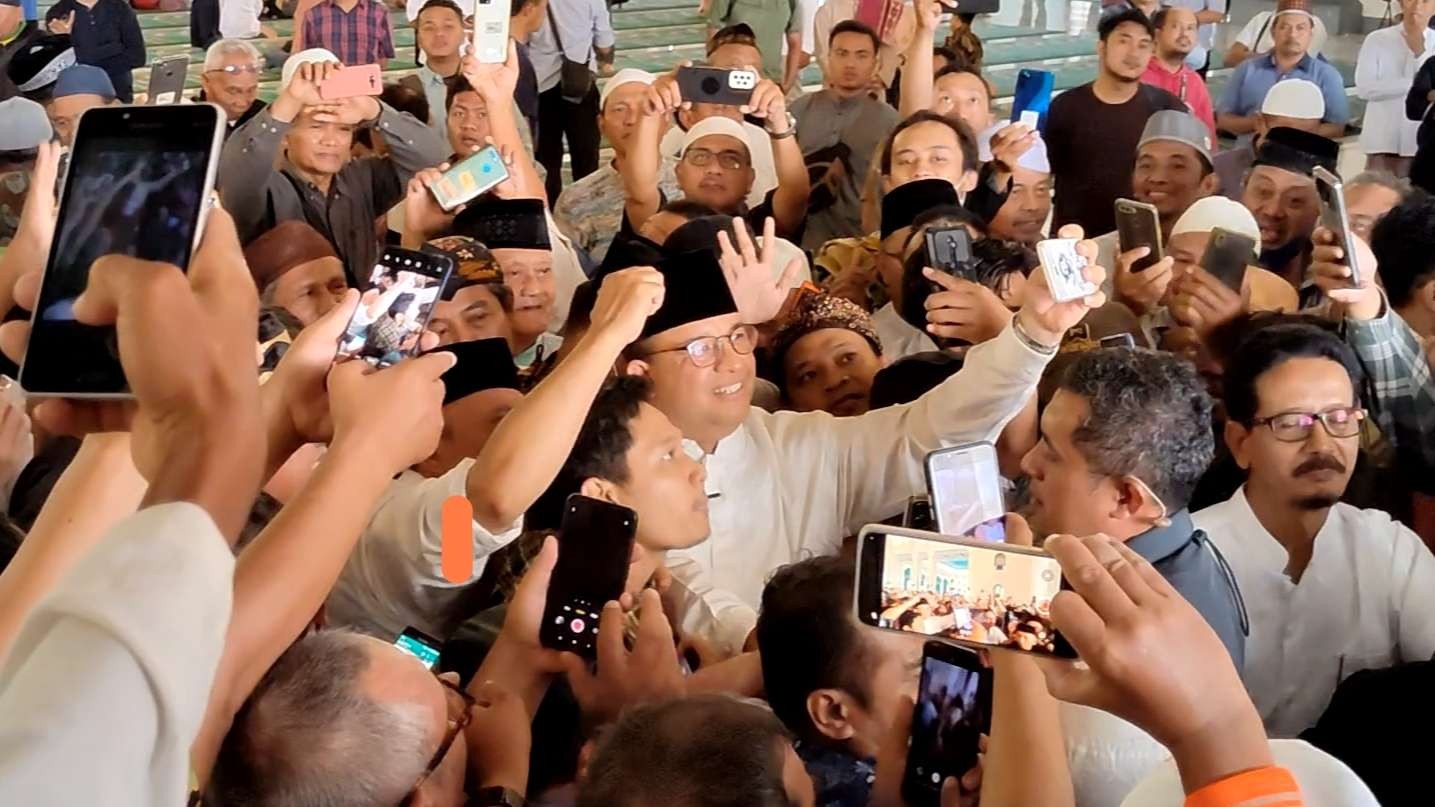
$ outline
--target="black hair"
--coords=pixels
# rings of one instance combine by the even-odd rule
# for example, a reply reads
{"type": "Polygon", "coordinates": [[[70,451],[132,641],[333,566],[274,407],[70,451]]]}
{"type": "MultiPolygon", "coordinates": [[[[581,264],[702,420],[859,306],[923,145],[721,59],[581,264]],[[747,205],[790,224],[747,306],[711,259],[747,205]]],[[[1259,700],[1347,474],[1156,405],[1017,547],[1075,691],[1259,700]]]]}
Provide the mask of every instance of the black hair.
{"type": "Polygon", "coordinates": [[[947,63],[944,67],[956,64],[961,64],[965,65],[965,59],[954,50],[944,45],[933,47],[933,55],[934,59],[938,57],[945,59],[947,63]]]}
{"type": "Polygon", "coordinates": [[[425,11],[436,9],[446,9],[451,11],[458,16],[460,23],[464,22],[465,16],[463,11],[454,0],[426,0],[419,10],[414,19],[415,27],[425,11]]]}
{"type": "Polygon", "coordinates": [[[1185,508],[1214,456],[1215,444],[1211,418],[1213,402],[1194,364],[1175,354],[1142,349],[1110,348],[1079,352],[1059,380],[1059,389],[1086,398],[1089,411],[1085,421],[1073,432],[1072,439],[1094,472],[1108,476],[1133,475],[1148,485],[1172,512],[1185,508]]]}
{"type": "Polygon", "coordinates": [[[598,393],[584,420],[570,453],[553,481],[529,509],[525,517],[525,530],[555,530],[560,526],[564,503],[569,495],[579,492],[584,480],[598,478],[625,485],[630,479],[626,455],[632,445],[631,422],[638,416],[640,405],[651,396],[651,383],[645,376],[620,376],[610,382],[598,393]]]}
{"type": "Polygon", "coordinates": [[[989,103],[995,95],[993,86],[988,78],[983,75],[977,67],[968,64],[950,63],[937,72],[933,77],[934,82],[946,76],[956,74],[970,74],[979,80],[987,94],[989,103]]]}
{"type": "Polygon", "coordinates": [[[0,150],[0,166],[12,166],[29,168],[38,158],[38,147],[26,149],[0,150]]]}
{"type": "Polygon", "coordinates": [[[1370,246],[1379,267],[1379,275],[1392,306],[1402,308],[1411,302],[1416,291],[1428,282],[1435,281],[1435,199],[1424,197],[1407,200],[1397,205],[1376,223],[1371,233],[1370,246]]]}
{"type": "Polygon", "coordinates": [[[510,14],[510,18],[515,17],[524,11],[530,6],[538,4],[539,0],[511,0],[510,14]]]}
{"type": "MultiPolygon", "coordinates": [[[[426,95],[420,90],[410,85],[402,83],[385,83],[378,100],[401,112],[408,113],[421,123],[427,125],[430,117],[429,107],[426,95]]],[[[373,129],[366,127],[354,129],[353,141],[366,147],[373,148],[373,129]]],[[[451,0],[430,0],[430,2],[447,2],[451,4],[451,0]]]]}
{"type": "Polygon", "coordinates": [[[774,713],[800,739],[817,741],[823,737],[811,721],[807,706],[808,695],[819,689],[843,689],[864,705],[870,700],[862,673],[866,667],[863,637],[855,620],[851,617],[854,579],[853,561],[833,556],[811,558],[779,568],[765,586],[755,630],[766,698],[774,713]]]}
{"type": "Polygon", "coordinates": [[[846,19],[834,25],[828,37],[828,47],[831,47],[837,36],[846,33],[855,33],[868,37],[872,44],[874,56],[880,48],[880,37],[871,27],[855,19],[846,19]]]}
{"type": "Polygon", "coordinates": [[[455,100],[458,95],[466,92],[477,92],[462,73],[443,79],[447,89],[445,99],[445,111],[451,110],[455,100]]]}
{"type": "Polygon", "coordinates": [[[753,30],[747,23],[739,22],[727,26],[714,33],[707,43],[706,53],[709,57],[720,48],[727,45],[734,44],[750,46],[761,50],[753,30]]]}
{"type": "Polygon", "coordinates": [[[963,170],[977,172],[980,167],[979,154],[975,136],[967,124],[954,116],[943,115],[929,110],[921,110],[904,119],[894,127],[884,143],[881,155],[880,166],[882,175],[887,176],[891,174],[891,165],[896,137],[906,130],[921,123],[931,122],[940,123],[949,127],[956,134],[963,160],[963,170]]]}
{"type": "Polygon", "coordinates": [[[1339,364],[1348,374],[1358,405],[1364,376],[1358,357],[1327,323],[1308,315],[1265,314],[1248,317],[1243,321],[1247,326],[1241,336],[1234,340],[1224,370],[1223,384],[1226,409],[1229,420],[1249,426],[1253,424],[1260,406],[1256,386],[1261,376],[1290,360],[1300,358],[1323,358],[1339,364]]]}
{"type": "Polygon", "coordinates": [[[1176,8],[1183,8],[1178,6],[1170,6],[1162,5],[1154,15],[1150,19],[1151,25],[1153,32],[1162,28],[1169,17],[1172,10],[1176,8]]]}
{"type": "Polygon", "coordinates": [[[1136,24],[1143,28],[1149,36],[1155,37],[1155,29],[1151,20],[1140,10],[1132,8],[1103,17],[1098,24],[1098,37],[1101,42],[1105,42],[1118,27],[1124,24],[1136,24]]]}

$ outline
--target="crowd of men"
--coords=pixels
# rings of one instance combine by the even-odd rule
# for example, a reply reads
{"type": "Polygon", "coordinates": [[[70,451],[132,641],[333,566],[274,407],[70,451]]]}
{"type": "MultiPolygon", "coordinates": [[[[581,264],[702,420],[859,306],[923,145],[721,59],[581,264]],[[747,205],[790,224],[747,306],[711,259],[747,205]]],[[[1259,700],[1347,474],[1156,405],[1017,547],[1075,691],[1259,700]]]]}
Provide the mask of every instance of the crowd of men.
{"type": "MultiPolygon", "coordinates": [[[[925,637],[861,625],[854,610],[855,538],[866,524],[900,522],[911,497],[926,495],[925,457],[946,446],[993,443],[1009,490],[1006,540],[1042,548],[1062,566],[1064,589],[1048,604],[892,595],[886,615],[897,628],[935,619],[957,638],[988,638],[993,703],[977,767],[944,782],[942,807],[1426,805],[1420,726],[1435,675],[1435,198],[1435,147],[1425,120],[1435,99],[1435,0],[1399,0],[1399,20],[1365,38],[1355,70],[1369,171],[1344,179],[1351,240],[1330,228],[1315,175],[1337,171],[1352,122],[1342,74],[1320,54],[1326,31],[1308,0],[1279,0],[1220,55],[1233,70],[1219,93],[1206,86],[1221,0],[1116,3],[1099,15],[1096,79],[1056,94],[1040,128],[999,114],[973,19],[932,0],[890,3],[874,29],[851,1],[711,0],[703,65],[757,74],[741,106],[685,96],[692,84],[620,64],[609,8],[595,0],[512,0],[507,61],[482,64],[468,49],[474,0],[400,1],[418,45],[397,53],[388,6],[378,0],[195,3],[192,34],[205,53],[194,98],[219,105],[227,126],[202,239],[185,270],[117,255],[95,262],[74,318],[115,329],[129,400],[29,399],[11,382],[0,399],[0,802],[16,805],[653,805],[899,807],[925,637]],[[636,529],[621,598],[597,605],[596,664],[541,640],[567,499],[576,494],[631,509],[636,529]],[[432,191],[452,165],[489,145],[502,154],[507,180],[447,211],[432,191]],[[443,288],[392,288],[378,265],[391,245],[451,259],[443,288]],[[1090,295],[1058,300],[1035,249],[1046,238],[1075,239],[1090,295]],[[383,94],[329,99],[320,87],[343,66],[384,66],[383,94]],[[1159,240],[1123,250],[1116,202],[1154,207],[1159,240]],[[939,271],[927,233],[969,235],[960,271],[939,271]],[[433,670],[394,643],[415,631],[443,646],[433,670]],[[366,335],[384,369],[334,356],[366,335]],[[1055,645],[1054,627],[1080,662],[1022,653],[1055,645]],[[292,15],[292,43],[260,20],[292,15]],[[261,78],[282,64],[276,95],[260,98],[261,78]],[[821,87],[802,87],[802,69],[815,60],[821,87]]],[[[146,99],[144,29],[125,0],[64,0],[47,9],[0,0],[0,345],[14,378],[55,231],[64,161],[88,110],[146,99]]]]}

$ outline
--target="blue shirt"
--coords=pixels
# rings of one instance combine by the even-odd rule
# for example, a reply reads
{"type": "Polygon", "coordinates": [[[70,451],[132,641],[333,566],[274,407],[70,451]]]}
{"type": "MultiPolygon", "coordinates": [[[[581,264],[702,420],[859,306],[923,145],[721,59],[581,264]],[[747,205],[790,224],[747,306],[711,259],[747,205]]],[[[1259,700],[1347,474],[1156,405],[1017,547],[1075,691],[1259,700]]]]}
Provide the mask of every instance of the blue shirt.
{"type": "Polygon", "coordinates": [[[1258,113],[1268,91],[1279,81],[1289,79],[1302,79],[1310,81],[1320,87],[1325,103],[1323,122],[1345,124],[1349,119],[1349,109],[1342,76],[1333,66],[1308,54],[1289,72],[1281,74],[1276,66],[1273,52],[1246,60],[1237,68],[1226,86],[1215,111],[1244,116],[1258,113]]]}

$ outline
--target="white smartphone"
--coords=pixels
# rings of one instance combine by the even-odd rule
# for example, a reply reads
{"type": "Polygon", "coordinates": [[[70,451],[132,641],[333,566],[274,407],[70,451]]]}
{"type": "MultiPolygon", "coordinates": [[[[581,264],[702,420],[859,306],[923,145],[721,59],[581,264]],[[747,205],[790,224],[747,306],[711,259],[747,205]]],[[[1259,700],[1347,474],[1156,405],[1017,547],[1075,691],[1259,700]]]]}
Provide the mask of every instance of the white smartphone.
{"type": "Polygon", "coordinates": [[[992,443],[975,443],[932,452],[926,456],[925,469],[936,531],[947,536],[967,536],[988,540],[1005,541],[1004,522],[1005,506],[996,451],[992,443]]]}
{"type": "Polygon", "coordinates": [[[1097,292],[1097,287],[1086,279],[1083,272],[1088,262],[1076,251],[1077,239],[1058,238],[1040,241],[1036,246],[1038,257],[1052,297],[1058,302],[1066,302],[1083,298],[1097,292]]]}
{"type": "Polygon", "coordinates": [[[501,64],[506,61],[509,42],[509,28],[511,0],[478,0],[474,7],[472,50],[480,63],[501,64]]]}

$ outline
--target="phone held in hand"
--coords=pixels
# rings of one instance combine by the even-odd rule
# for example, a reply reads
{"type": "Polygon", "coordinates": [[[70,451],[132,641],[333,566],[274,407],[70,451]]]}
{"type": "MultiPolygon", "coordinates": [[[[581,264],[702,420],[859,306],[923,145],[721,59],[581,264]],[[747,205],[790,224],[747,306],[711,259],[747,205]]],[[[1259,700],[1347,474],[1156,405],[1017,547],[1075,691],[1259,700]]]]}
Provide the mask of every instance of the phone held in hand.
{"type": "Polygon", "coordinates": [[[1096,292],[1098,288],[1084,277],[1084,272],[1087,262],[1076,250],[1077,239],[1056,238],[1037,242],[1036,250],[1047,285],[1053,299],[1058,302],[1067,302],[1084,298],[1096,292]]]}
{"type": "Polygon", "coordinates": [[[545,647],[573,652],[590,660],[596,658],[596,642],[602,609],[607,602],[617,600],[624,591],[637,528],[637,515],[631,509],[574,493],[567,499],[558,538],[558,559],[550,581],[540,632],[540,643],[545,647]]]}
{"type": "Polygon", "coordinates": [[[928,229],[925,234],[927,253],[933,268],[958,278],[975,281],[970,265],[973,257],[970,232],[963,226],[928,229]]]}
{"type": "Polygon", "coordinates": [[[1120,252],[1125,253],[1143,246],[1149,249],[1150,254],[1132,263],[1131,272],[1141,272],[1160,261],[1163,256],[1161,229],[1158,212],[1154,205],[1122,198],[1115,201],[1115,215],[1120,252]]]}
{"type": "Polygon", "coordinates": [[[928,531],[936,530],[936,525],[933,514],[932,504],[929,498],[925,496],[911,496],[908,501],[902,520],[902,526],[907,528],[928,531]]]}
{"type": "Polygon", "coordinates": [[[1048,71],[1029,69],[1021,69],[1018,75],[1013,97],[1013,102],[1010,123],[1023,123],[1044,133],[1054,86],[1054,74],[1048,71]],[[1034,118],[1028,113],[1036,113],[1034,118]]]}
{"type": "Polygon", "coordinates": [[[484,146],[443,173],[430,189],[436,201],[445,212],[449,212],[487,192],[508,179],[509,173],[498,149],[492,146],[484,146]]]}
{"type": "Polygon", "coordinates": [[[472,51],[480,63],[491,64],[502,64],[506,62],[509,43],[509,23],[511,15],[511,0],[479,0],[473,5],[472,24],[473,22],[472,51]]]}
{"type": "Polygon", "coordinates": [[[151,105],[167,105],[177,103],[180,99],[187,76],[189,57],[185,55],[178,55],[156,60],[152,63],[146,88],[147,102],[151,105]]]}
{"type": "Polygon", "coordinates": [[[387,247],[369,278],[369,284],[340,339],[335,361],[362,359],[379,368],[387,367],[419,352],[422,334],[432,314],[434,305],[454,267],[454,261],[447,256],[387,247]]]}
{"type": "Polygon", "coordinates": [[[1248,265],[1256,259],[1256,242],[1248,236],[1223,229],[1218,227],[1211,230],[1210,237],[1200,262],[1201,267],[1233,291],[1240,294],[1248,265]]]}
{"type": "Polygon", "coordinates": [[[1075,657],[1075,651],[1051,623],[1050,603],[1062,586],[1061,568],[1054,558],[1038,549],[873,524],[863,528],[859,535],[855,607],[857,620],[864,625],[925,636],[970,647],[997,647],[1058,657],[1075,657]]]}
{"type": "Polygon", "coordinates": [[[318,87],[321,98],[328,100],[340,100],[353,97],[381,95],[383,89],[381,68],[375,64],[343,67],[328,74],[318,87]]]}
{"type": "Polygon", "coordinates": [[[418,659],[430,670],[437,664],[441,653],[442,643],[435,638],[413,627],[406,627],[393,644],[401,651],[418,659]]]}
{"type": "Polygon", "coordinates": [[[938,807],[944,781],[949,778],[960,778],[977,766],[981,735],[990,734],[994,678],[975,653],[938,641],[928,641],[924,647],[917,699],[913,713],[911,735],[901,789],[904,800],[909,807],[938,807]]]}
{"type": "Polygon", "coordinates": [[[990,443],[976,443],[930,452],[925,459],[925,473],[937,532],[950,536],[962,536],[1000,542],[1005,540],[1005,508],[1000,471],[994,446],[990,443]]]}
{"type": "Polygon", "coordinates": [[[1313,172],[1321,202],[1321,224],[1335,236],[1343,251],[1345,264],[1351,271],[1349,282],[1352,287],[1358,287],[1361,283],[1361,277],[1356,246],[1340,177],[1322,166],[1316,166],[1313,172]]]}
{"type": "Polygon", "coordinates": [[[175,265],[185,270],[203,231],[226,127],[224,113],[215,104],[200,103],[157,106],[109,106],[86,110],[79,119],[61,194],[56,227],[31,324],[30,340],[18,380],[31,395],[82,398],[130,398],[114,326],[89,326],[75,321],[73,302],[85,290],[93,262],[103,255],[115,254],[175,265]]]}
{"type": "Polygon", "coordinates": [[[754,71],[742,69],[731,69],[696,66],[683,66],[677,70],[677,83],[684,102],[737,106],[742,106],[748,103],[758,82],[758,76],[754,71]]]}

